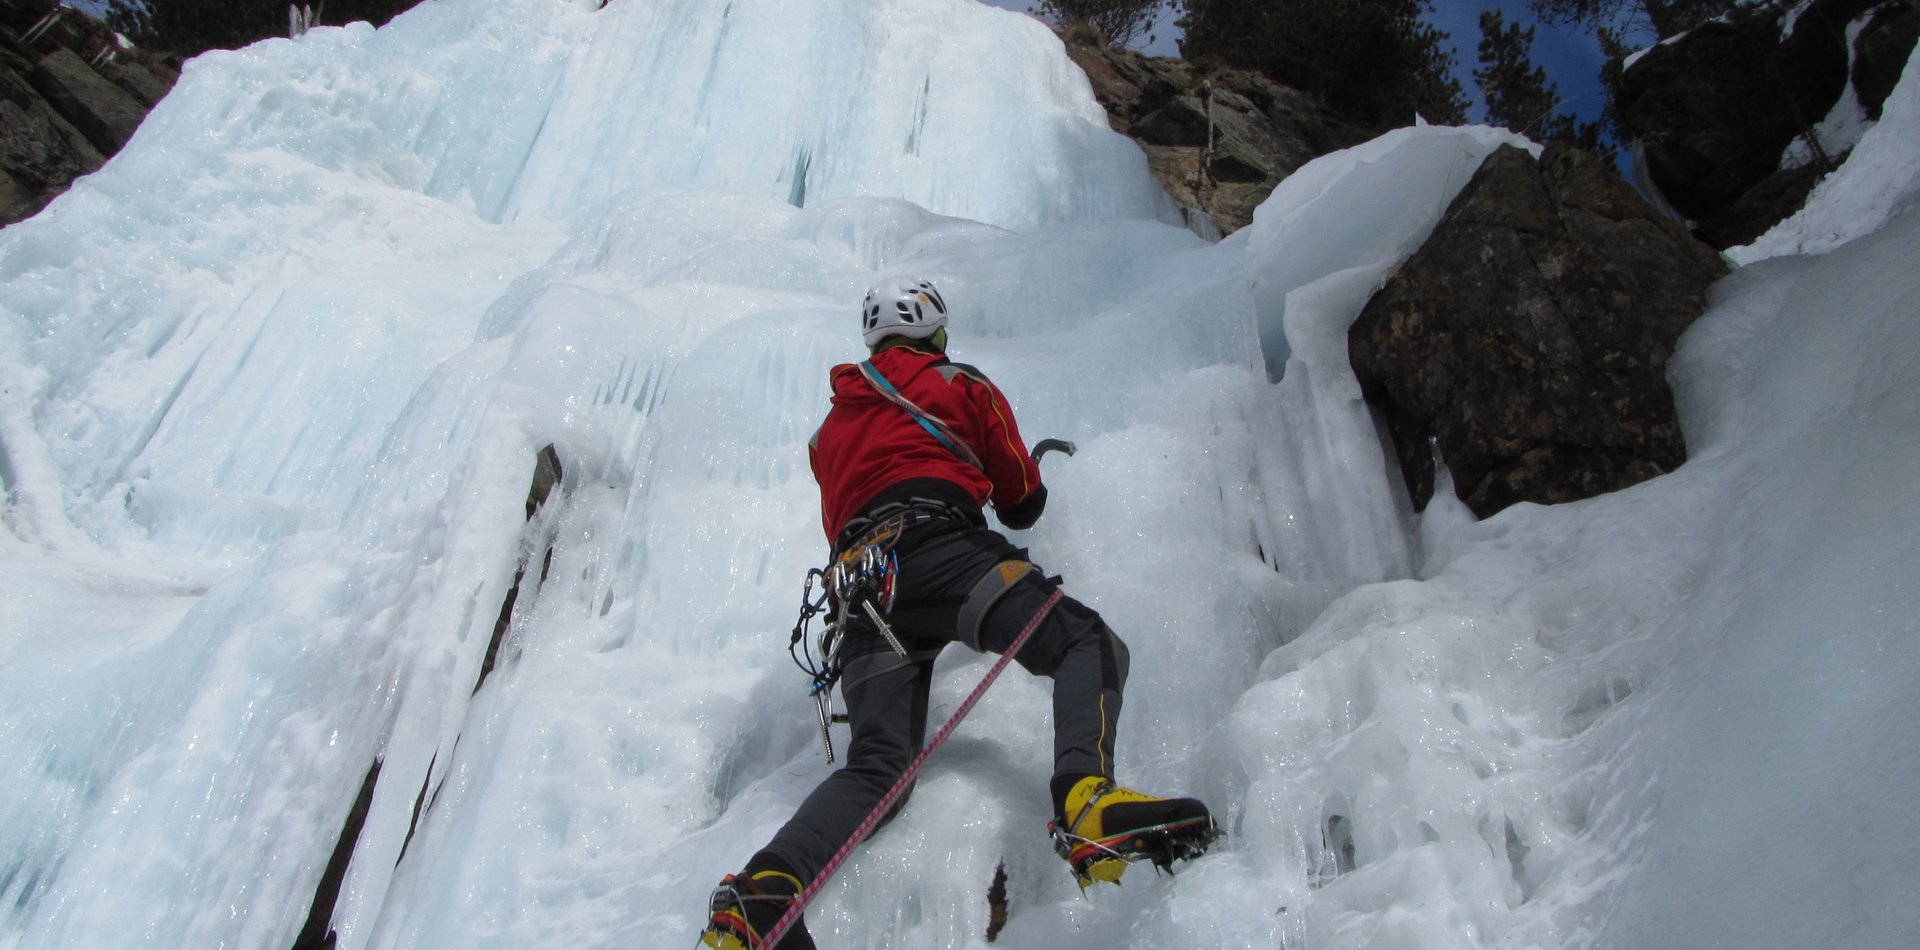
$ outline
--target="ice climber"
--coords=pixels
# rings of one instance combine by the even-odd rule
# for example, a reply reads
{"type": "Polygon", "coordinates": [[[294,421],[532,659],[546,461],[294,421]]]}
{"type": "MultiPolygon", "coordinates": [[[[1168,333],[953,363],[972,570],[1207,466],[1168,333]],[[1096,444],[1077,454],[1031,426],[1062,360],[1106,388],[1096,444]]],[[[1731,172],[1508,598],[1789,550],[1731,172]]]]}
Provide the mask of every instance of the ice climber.
{"type": "MultiPolygon", "coordinates": [[[[810,444],[811,468],[820,488],[823,525],[836,557],[877,546],[891,550],[891,599],[884,618],[905,656],[872,620],[851,612],[839,647],[840,685],[852,731],[847,764],[822,781],[769,843],[715,890],[702,945],[719,950],[760,950],[782,915],[901,776],[923,744],[934,659],[950,643],[1003,654],[1058,587],[1016,547],[987,526],[982,507],[991,503],[1003,526],[1024,530],[1041,516],[1048,494],[1003,394],[979,370],[946,359],[948,307],[927,281],[898,280],[878,284],[863,301],[862,325],[871,360],[831,369],[832,407],[810,444]]],[[[1128,668],[1128,650],[1094,610],[1063,596],[1044,617],[1014,659],[1032,673],[1053,678],[1054,768],[1050,785],[1055,845],[1083,887],[1096,880],[1116,882],[1131,860],[1146,857],[1161,863],[1198,854],[1216,834],[1208,808],[1197,799],[1148,796],[1113,783],[1115,729],[1128,668]]],[[[779,941],[778,950],[815,946],[801,923],[779,941]]]]}

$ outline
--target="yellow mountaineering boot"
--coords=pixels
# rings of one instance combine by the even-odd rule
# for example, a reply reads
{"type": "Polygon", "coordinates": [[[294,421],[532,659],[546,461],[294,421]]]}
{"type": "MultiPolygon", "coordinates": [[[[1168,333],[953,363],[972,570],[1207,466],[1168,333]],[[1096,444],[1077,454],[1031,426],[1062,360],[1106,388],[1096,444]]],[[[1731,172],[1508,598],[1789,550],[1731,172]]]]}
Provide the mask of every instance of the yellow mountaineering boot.
{"type": "MultiPolygon", "coordinates": [[[[736,875],[727,875],[713,893],[710,903],[710,923],[700,936],[700,946],[712,950],[776,950],[776,946],[763,943],[763,937],[774,928],[803,887],[797,876],[778,870],[762,870],[756,873],[742,872],[736,875]]],[[[777,950],[812,950],[815,946],[801,918],[777,945],[777,950]]]]}
{"type": "Polygon", "coordinates": [[[1049,827],[1058,853],[1067,861],[1083,889],[1095,881],[1117,883],[1130,863],[1145,857],[1159,868],[1171,871],[1172,861],[1198,858],[1219,835],[1206,805],[1194,798],[1158,798],[1115,785],[1107,778],[1095,775],[1078,779],[1065,794],[1059,817],[1049,827]]]}

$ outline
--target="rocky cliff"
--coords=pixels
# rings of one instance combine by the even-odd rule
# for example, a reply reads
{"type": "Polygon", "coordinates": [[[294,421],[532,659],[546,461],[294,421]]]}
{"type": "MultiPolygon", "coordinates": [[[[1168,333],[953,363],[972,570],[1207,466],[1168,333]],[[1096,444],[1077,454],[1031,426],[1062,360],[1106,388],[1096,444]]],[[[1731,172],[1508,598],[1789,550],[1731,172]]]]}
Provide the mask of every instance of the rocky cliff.
{"type": "Polygon", "coordinates": [[[129,140],[149,110],[170,90],[179,73],[179,61],[124,48],[104,26],[51,0],[0,0],[0,227],[33,215],[67,188],[73,180],[96,169],[129,140]]]}
{"type": "MultiPolygon", "coordinates": [[[[1728,270],[1719,255],[1629,187],[1613,168],[1591,153],[1556,146],[1537,162],[1523,150],[1505,149],[1489,158],[1421,249],[1374,295],[1350,333],[1350,359],[1367,398],[1380,412],[1416,507],[1424,507],[1435,489],[1436,453],[1453,474],[1457,495],[1482,518],[1520,501],[1554,504],[1615,490],[1678,467],[1687,455],[1664,373],[1678,336],[1704,311],[1707,288],[1728,270]]],[[[1113,128],[1139,142],[1161,183],[1175,199],[1210,216],[1223,233],[1241,228],[1278,182],[1320,154],[1355,144],[1364,136],[1305,94],[1244,71],[1210,70],[1176,59],[1151,58],[1068,36],[1069,55],[1085,70],[1113,128]]]]}
{"type": "Polygon", "coordinates": [[[1643,53],[1625,70],[1617,98],[1622,123],[1643,146],[1651,179],[1677,211],[1691,220],[1704,241],[1721,248],[1747,243],[1798,208],[1819,178],[1845,158],[1866,123],[1876,119],[1920,35],[1920,8],[1910,0],[1812,0],[1808,3],[1763,5],[1739,17],[1711,22],[1643,53]]]}
{"type": "Polygon", "coordinates": [[[1133,138],[1146,153],[1152,171],[1170,195],[1184,206],[1207,215],[1222,234],[1231,233],[1251,222],[1252,213],[1282,179],[1317,156],[1359,143],[1367,136],[1332,114],[1313,97],[1246,70],[1204,68],[1177,58],[1148,57],[1130,50],[1110,47],[1088,38],[1068,35],[1068,55],[1086,72],[1114,130],[1133,138]]]}

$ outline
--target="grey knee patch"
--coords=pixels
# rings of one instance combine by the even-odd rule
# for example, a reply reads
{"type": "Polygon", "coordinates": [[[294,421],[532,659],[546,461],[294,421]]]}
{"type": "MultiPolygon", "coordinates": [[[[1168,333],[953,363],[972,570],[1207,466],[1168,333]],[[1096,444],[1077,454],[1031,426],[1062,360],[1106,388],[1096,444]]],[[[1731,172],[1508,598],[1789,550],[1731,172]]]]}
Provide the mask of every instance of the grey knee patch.
{"type": "Polygon", "coordinates": [[[1108,628],[1104,632],[1110,647],[1116,676],[1116,682],[1115,689],[1123,689],[1128,677],[1130,666],[1130,653],[1123,641],[1108,628]]]}
{"type": "Polygon", "coordinates": [[[882,651],[863,654],[847,661],[841,675],[840,689],[843,695],[877,677],[897,672],[938,657],[939,649],[914,651],[904,658],[890,651],[882,651]]]}
{"type": "Polygon", "coordinates": [[[1035,565],[1023,560],[1009,560],[1001,562],[985,573],[965,597],[959,610],[956,632],[960,641],[975,652],[981,652],[982,625],[987,614],[995,603],[1020,580],[1035,570],[1035,565]]]}

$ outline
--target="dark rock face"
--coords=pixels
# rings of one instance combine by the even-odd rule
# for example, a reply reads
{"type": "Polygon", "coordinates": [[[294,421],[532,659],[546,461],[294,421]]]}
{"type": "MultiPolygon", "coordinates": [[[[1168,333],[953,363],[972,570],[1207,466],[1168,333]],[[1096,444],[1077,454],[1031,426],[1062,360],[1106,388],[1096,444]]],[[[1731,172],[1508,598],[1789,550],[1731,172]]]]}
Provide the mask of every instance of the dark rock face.
{"type": "Polygon", "coordinates": [[[1854,90],[1870,118],[1878,120],[1885,101],[1897,83],[1920,37],[1920,5],[1908,0],[1885,5],[1875,12],[1855,40],[1852,79],[1854,90]]]}
{"type": "Polygon", "coordinates": [[[35,214],[79,177],[95,170],[128,141],[150,108],[170,90],[179,73],[177,61],[120,49],[105,27],[48,0],[11,0],[0,7],[0,227],[35,214]]]}
{"type": "Polygon", "coordinates": [[[1761,179],[1722,210],[1696,225],[1695,236],[1712,247],[1723,249],[1751,243],[1780,221],[1804,205],[1812,190],[1829,170],[1817,163],[1780,170],[1761,179]]]}
{"type": "Polygon", "coordinates": [[[149,107],[94,70],[72,50],[58,49],[42,57],[35,71],[36,87],[54,108],[84,134],[93,145],[104,153],[113,154],[125,145],[144,118],[149,107]]]}
{"type": "MultiPolygon", "coordinates": [[[[1789,145],[1819,124],[1860,80],[1863,105],[1880,85],[1889,92],[1913,45],[1911,0],[1816,0],[1796,17],[1783,39],[1784,9],[1777,7],[1733,20],[1705,24],[1680,39],[1649,50],[1623,75],[1617,101],[1624,124],[1645,148],[1651,177],[1674,208],[1697,223],[1700,237],[1719,248],[1749,241],[1798,208],[1814,180],[1843,156],[1815,154],[1812,168],[1782,168],[1782,157],[1789,145]],[[1860,34],[1859,46],[1874,50],[1849,70],[1848,26],[1871,15],[1870,25],[1860,34]]],[[[1869,109],[1873,115],[1887,92],[1878,92],[1869,109]]]]}
{"type": "Polygon", "coordinates": [[[1176,202],[1207,213],[1224,234],[1249,224],[1254,208],[1268,196],[1279,181],[1315,157],[1362,142],[1367,136],[1330,115],[1312,96],[1274,83],[1259,74],[1240,70],[1206,70],[1179,59],[1150,57],[1128,50],[1069,41],[1068,54],[1086,72],[1114,130],[1131,137],[1146,151],[1152,171],[1176,202]]]}
{"type": "Polygon", "coordinates": [[[52,196],[46,193],[100,166],[106,159],[82,133],[50,106],[25,79],[31,70],[14,70],[13,57],[0,49],[0,225],[35,214],[52,196]]]}
{"type": "Polygon", "coordinates": [[[1506,147],[1489,157],[1418,253],[1374,296],[1350,331],[1350,360],[1369,402],[1383,412],[1414,503],[1423,510],[1433,491],[1435,447],[1453,474],[1458,495],[1482,518],[1520,501],[1555,504],[1616,490],[1670,470],[1686,460],[1685,448],[1664,374],[1678,335],[1705,309],[1707,287],[1728,270],[1720,257],[1650,207],[1594,155],[1555,145],[1537,162],[1524,151],[1506,147]]]}

